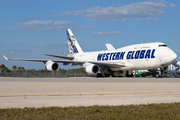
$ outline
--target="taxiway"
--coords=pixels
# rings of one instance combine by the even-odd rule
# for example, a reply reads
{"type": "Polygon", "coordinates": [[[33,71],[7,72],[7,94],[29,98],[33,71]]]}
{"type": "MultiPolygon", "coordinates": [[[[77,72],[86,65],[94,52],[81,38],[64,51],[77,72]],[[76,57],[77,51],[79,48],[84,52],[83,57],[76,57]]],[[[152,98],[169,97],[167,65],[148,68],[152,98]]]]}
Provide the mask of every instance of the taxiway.
{"type": "Polygon", "coordinates": [[[162,103],[167,103],[180,102],[180,78],[159,78],[161,79],[155,78],[107,78],[85,77],[67,77],[63,78],[59,77],[55,78],[56,77],[48,78],[44,77],[40,78],[32,77],[0,77],[0,108],[13,108],[36,107],[42,107],[59,106],[63,107],[74,106],[80,106],[103,105],[120,105],[139,104],[162,103]]]}

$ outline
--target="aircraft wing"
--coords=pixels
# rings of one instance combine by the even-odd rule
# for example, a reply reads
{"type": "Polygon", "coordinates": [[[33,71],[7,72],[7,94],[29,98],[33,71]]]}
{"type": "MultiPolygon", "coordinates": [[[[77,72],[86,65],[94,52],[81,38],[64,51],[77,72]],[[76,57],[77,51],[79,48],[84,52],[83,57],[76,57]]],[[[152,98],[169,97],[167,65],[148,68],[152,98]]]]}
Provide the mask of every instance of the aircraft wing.
{"type": "Polygon", "coordinates": [[[93,61],[89,61],[89,63],[91,63],[96,64],[100,66],[113,67],[125,67],[125,63],[123,62],[103,62],[93,61]]]}
{"type": "Polygon", "coordinates": [[[60,58],[67,59],[71,60],[75,58],[73,57],[65,56],[53,55],[49,54],[45,54],[43,55],[54,57],[60,58]]]}
{"type": "MultiPolygon", "coordinates": [[[[124,67],[125,65],[125,63],[123,62],[106,62],[92,61],[79,61],[65,60],[52,60],[53,62],[60,63],[64,63],[62,64],[67,65],[71,63],[72,63],[72,65],[84,64],[84,63],[88,62],[89,63],[96,64],[100,66],[113,67],[124,67]]],[[[49,60],[43,59],[10,59],[3,55],[3,57],[7,60],[23,61],[28,61],[37,62],[41,62],[45,63],[49,60]]]]}
{"type": "MultiPolygon", "coordinates": [[[[3,56],[6,60],[10,60],[21,61],[26,61],[39,62],[44,62],[44,63],[48,61],[49,60],[43,59],[10,59],[3,55],[3,56]]],[[[53,62],[62,63],[86,63],[83,61],[76,61],[68,60],[70,61],[66,60],[52,60],[53,62]]]]}
{"type": "Polygon", "coordinates": [[[3,58],[4,56],[5,60],[9,60],[22,61],[28,61],[41,62],[47,62],[49,60],[36,59],[10,59],[3,55],[3,58]]]}

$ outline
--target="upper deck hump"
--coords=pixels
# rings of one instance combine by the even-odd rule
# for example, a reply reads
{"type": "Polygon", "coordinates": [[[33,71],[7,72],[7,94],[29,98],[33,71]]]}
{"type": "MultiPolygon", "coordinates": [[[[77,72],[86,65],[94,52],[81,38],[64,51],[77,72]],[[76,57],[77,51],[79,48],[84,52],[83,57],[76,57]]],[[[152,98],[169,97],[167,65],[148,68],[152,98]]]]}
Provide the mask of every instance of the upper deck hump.
{"type": "Polygon", "coordinates": [[[154,42],[152,43],[148,43],[136,44],[127,46],[117,49],[118,50],[123,50],[121,49],[125,50],[134,49],[139,49],[152,48],[156,48],[160,45],[165,45],[165,43],[161,42],[154,42]]]}

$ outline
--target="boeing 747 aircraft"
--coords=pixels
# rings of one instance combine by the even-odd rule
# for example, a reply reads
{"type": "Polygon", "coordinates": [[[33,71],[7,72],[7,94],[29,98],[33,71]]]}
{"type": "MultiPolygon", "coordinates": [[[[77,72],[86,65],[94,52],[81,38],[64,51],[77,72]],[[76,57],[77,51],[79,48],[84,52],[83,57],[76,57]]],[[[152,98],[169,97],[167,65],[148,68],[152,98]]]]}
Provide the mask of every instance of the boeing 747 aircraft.
{"type": "Polygon", "coordinates": [[[66,56],[55,55],[45,54],[43,55],[49,56],[66,59],[68,60],[51,60],[29,59],[9,59],[3,55],[6,60],[30,61],[39,62],[43,62],[45,65],[47,70],[52,71],[56,71],[59,67],[58,63],[63,63],[63,65],[67,65],[69,64],[76,65],[80,65],[84,68],[87,73],[93,74],[97,74],[97,76],[121,76],[132,77],[133,75],[133,70],[157,70],[159,67],[162,71],[157,73],[160,78],[164,70],[166,70],[168,65],[172,64],[176,65],[176,61],[177,57],[176,53],[169,48],[165,43],[159,42],[140,44],[136,44],[116,49],[110,44],[106,44],[108,50],[104,51],[86,52],[83,51],[72,32],[70,28],[66,30],[67,34],[67,38],[68,42],[69,50],[70,53],[66,56]]]}

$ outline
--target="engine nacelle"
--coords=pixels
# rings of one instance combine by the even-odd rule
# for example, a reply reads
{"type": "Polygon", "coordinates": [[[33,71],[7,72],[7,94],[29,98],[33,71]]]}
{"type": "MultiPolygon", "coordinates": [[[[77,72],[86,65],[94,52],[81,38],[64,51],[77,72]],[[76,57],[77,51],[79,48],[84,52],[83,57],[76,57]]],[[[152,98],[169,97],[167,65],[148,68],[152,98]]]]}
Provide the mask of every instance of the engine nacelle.
{"type": "Polygon", "coordinates": [[[91,64],[86,67],[86,72],[91,74],[98,73],[100,71],[100,67],[99,66],[94,64],[91,64]]]}
{"type": "Polygon", "coordinates": [[[47,70],[52,71],[57,71],[59,67],[60,66],[56,63],[50,60],[48,60],[45,65],[47,70]]]}

